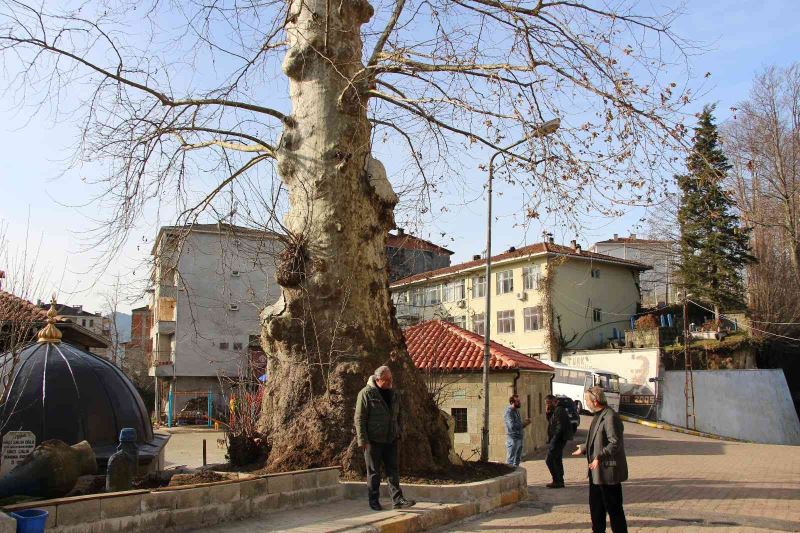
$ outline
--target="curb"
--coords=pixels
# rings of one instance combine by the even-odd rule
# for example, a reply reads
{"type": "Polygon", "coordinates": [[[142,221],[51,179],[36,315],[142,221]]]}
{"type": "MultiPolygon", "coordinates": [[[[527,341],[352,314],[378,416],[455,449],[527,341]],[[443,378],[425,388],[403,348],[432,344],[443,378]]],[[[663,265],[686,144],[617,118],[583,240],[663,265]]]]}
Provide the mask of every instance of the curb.
{"type": "Polygon", "coordinates": [[[523,491],[511,490],[489,499],[458,504],[445,504],[441,507],[428,510],[422,513],[414,513],[413,508],[399,516],[388,518],[357,529],[358,532],[381,533],[413,533],[430,529],[465,520],[465,519],[510,507],[524,499],[523,491]]]}
{"type": "Polygon", "coordinates": [[[706,433],[681,427],[659,422],[653,422],[630,416],[620,414],[619,417],[624,421],[635,423],[652,428],[671,431],[699,437],[707,438],[717,440],[743,443],[747,443],[748,441],[706,433]]]}

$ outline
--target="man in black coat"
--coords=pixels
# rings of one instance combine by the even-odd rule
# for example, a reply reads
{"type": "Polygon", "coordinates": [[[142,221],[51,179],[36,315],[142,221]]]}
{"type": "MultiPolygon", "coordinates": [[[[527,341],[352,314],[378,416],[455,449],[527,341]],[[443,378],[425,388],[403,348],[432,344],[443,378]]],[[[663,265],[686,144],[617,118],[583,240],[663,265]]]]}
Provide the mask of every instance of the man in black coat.
{"type": "Polygon", "coordinates": [[[547,454],[545,462],[552,476],[552,482],[546,485],[547,488],[564,488],[563,450],[571,434],[571,423],[566,409],[562,406],[558,405],[558,401],[556,397],[549,394],[546,398],[546,410],[548,422],[548,433],[547,454]]]}

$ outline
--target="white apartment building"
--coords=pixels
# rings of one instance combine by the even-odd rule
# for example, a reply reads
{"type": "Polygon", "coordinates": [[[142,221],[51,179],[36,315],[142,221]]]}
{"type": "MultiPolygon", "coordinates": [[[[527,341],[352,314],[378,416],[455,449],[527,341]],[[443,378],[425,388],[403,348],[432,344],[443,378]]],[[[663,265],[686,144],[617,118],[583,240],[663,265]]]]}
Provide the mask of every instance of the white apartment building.
{"type": "Polygon", "coordinates": [[[405,326],[432,319],[442,319],[481,335],[485,333],[485,304],[487,291],[491,291],[491,339],[525,354],[549,356],[555,350],[606,347],[612,338],[623,338],[631,316],[636,313],[640,304],[639,274],[650,267],[637,262],[585,251],[573,243],[572,247],[557,245],[550,241],[507,251],[492,258],[492,280],[487,286],[485,274],[486,260],[481,258],[398,280],[390,285],[399,323],[405,326]]]}
{"type": "Polygon", "coordinates": [[[677,302],[677,294],[679,290],[678,281],[676,273],[679,265],[679,252],[677,243],[669,240],[643,239],[632,233],[629,237],[624,237],[614,234],[613,238],[595,243],[592,247],[591,251],[624,259],[636,261],[648,265],[651,269],[642,273],[640,281],[642,296],[642,304],[646,307],[650,307],[673,304],[677,302]]]}
{"type": "Polygon", "coordinates": [[[276,252],[280,246],[276,234],[225,224],[196,224],[192,226],[170,226],[161,228],[152,249],[154,258],[150,307],[153,317],[151,335],[153,352],[150,373],[156,379],[156,407],[161,416],[166,416],[167,401],[171,391],[173,399],[173,415],[177,415],[189,399],[212,394],[213,404],[224,411],[227,389],[233,379],[250,371],[248,346],[257,340],[260,330],[260,310],[277,300],[279,292],[274,273],[276,252]]]}

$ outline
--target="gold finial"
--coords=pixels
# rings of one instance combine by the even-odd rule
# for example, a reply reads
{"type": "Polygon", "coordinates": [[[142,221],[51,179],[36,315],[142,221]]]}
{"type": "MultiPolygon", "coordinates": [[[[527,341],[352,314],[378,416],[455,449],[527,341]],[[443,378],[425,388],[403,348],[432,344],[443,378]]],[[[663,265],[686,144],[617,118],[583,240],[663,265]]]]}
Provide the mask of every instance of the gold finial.
{"type": "Polygon", "coordinates": [[[51,306],[47,313],[47,324],[38,333],[38,338],[37,342],[42,343],[48,342],[51,343],[61,343],[62,334],[60,330],[55,326],[57,313],[56,306],[56,299],[54,294],[51,300],[51,306]]]}

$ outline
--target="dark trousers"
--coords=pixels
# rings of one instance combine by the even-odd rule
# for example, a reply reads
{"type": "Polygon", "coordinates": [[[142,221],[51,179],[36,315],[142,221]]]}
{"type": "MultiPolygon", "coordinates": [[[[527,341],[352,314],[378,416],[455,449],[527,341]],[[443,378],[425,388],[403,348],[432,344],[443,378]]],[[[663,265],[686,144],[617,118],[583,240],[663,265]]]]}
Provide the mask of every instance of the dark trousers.
{"type": "Polygon", "coordinates": [[[560,483],[564,483],[563,451],[566,444],[564,441],[557,441],[549,445],[545,461],[551,475],[553,482],[560,483]]]}
{"type": "Polygon", "coordinates": [[[611,529],[613,533],[627,533],[627,524],[623,508],[623,503],[622,488],[621,484],[609,485],[597,485],[593,483],[590,474],[589,479],[589,498],[592,529],[594,533],[602,533],[606,531],[606,514],[608,514],[610,521],[611,529]]]}
{"type": "Polygon", "coordinates": [[[396,504],[403,496],[399,483],[398,454],[397,440],[391,443],[380,443],[370,442],[368,450],[365,451],[365,456],[369,502],[376,503],[379,501],[381,477],[381,465],[384,468],[388,482],[391,498],[396,504]]]}

